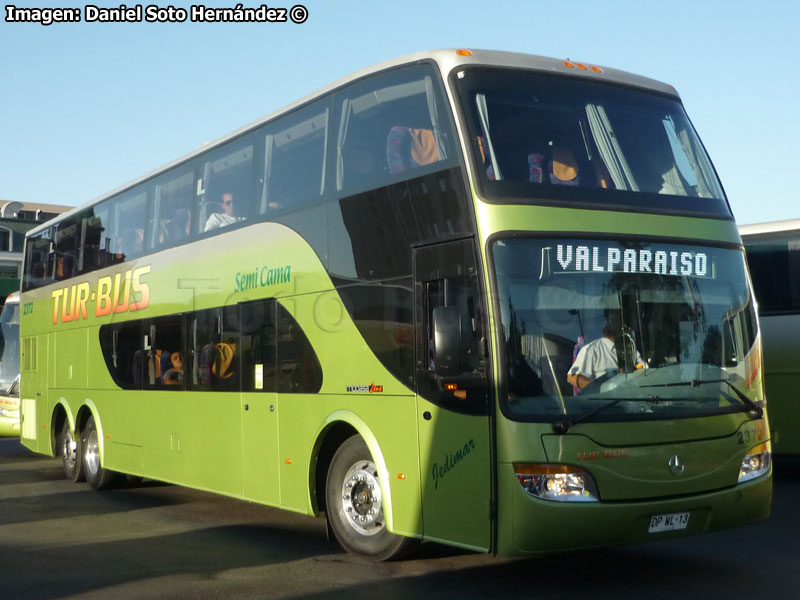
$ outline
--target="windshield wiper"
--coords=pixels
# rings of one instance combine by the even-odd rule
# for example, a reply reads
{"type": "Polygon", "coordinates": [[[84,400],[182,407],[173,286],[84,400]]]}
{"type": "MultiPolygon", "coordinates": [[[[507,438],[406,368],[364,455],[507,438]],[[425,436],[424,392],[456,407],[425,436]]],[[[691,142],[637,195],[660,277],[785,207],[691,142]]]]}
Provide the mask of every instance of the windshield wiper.
{"type": "MultiPolygon", "coordinates": [[[[650,387],[671,387],[684,386],[697,387],[701,385],[713,383],[726,383],[736,395],[747,410],[748,414],[754,419],[759,419],[763,417],[763,410],[762,403],[755,402],[734,385],[728,378],[719,378],[717,379],[692,379],[688,381],[684,381],[642,386],[643,388],[650,387]]],[[[729,399],[730,395],[722,393],[729,399]]]]}
{"type": "Polygon", "coordinates": [[[566,434],[571,427],[592,417],[614,406],[623,401],[634,401],[638,402],[659,403],[662,399],[656,395],[651,395],[645,398],[637,397],[618,397],[572,419],[564,417],[558,419],[552,423],[552,427],[555,433],[560,434],[566,434]]]}

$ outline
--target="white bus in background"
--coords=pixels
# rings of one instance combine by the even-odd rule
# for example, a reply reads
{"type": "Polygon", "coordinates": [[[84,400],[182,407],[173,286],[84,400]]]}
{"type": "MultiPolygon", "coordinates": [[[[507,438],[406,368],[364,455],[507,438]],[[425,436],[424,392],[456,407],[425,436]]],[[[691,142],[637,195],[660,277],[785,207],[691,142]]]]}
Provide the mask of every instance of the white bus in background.
{"type": "Polygon", "coordinates": [[[0,313],[0,435],[7,436],[18,436],[20,432],[19,387],[20,347],[19,327],[20,319],[20,292],[13,292],[7,299],[0,313]]]}
{"type": "Polygon", "coordinates": [[[800,219],[741,225],[739,229],[745,246],[761,324],[767,399],[769,406],[773,448],[776,453],[800,454],[800,395],[797,384],[800,373],[800,219]]]}

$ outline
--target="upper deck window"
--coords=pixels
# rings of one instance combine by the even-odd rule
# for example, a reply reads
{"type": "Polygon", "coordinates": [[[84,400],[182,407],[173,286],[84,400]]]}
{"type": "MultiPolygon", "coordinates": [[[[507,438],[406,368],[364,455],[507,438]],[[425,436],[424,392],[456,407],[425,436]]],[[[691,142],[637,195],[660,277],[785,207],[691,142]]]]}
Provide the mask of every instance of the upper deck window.
{"type": "Polygon", "coordinates": [[[712,166],[679,101],[662,95],[574,78],[568,78],[518,70],[469,69],[456,73],[455,80],[468,126],[473,158],[483,196],[489,201],[564,205],[657,212],[664,212],[730,218],[730,211],[712,166]]]}
{"type": "Polygon", "coordinates": [[[452,146],[451,119],[444,107],[441,93],[433,69],[428,65],[417,66],[389,71],[354,83],[336,94],[337,119],[340,124],[336,141],[336,190],[350,195],[408,179],[411,174],[420,175],[441,170],[454,164],[452,146]]]}

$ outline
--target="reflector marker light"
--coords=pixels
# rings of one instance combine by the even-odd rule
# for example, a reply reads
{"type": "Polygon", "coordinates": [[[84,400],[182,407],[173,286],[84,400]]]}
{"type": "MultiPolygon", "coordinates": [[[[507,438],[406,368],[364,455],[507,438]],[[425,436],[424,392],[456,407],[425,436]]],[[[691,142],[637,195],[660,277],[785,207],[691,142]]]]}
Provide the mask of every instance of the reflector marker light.
{"type": "Polygon", "coordinates": [[[566,60],[561,63],[568,68],[575,68],[586,71],[586,70],[590,70],[597,73],[603,73],[603,70],[599,67],[595,66],[591,66],[584,64],[580,63],[576,63],[566,60]]]}

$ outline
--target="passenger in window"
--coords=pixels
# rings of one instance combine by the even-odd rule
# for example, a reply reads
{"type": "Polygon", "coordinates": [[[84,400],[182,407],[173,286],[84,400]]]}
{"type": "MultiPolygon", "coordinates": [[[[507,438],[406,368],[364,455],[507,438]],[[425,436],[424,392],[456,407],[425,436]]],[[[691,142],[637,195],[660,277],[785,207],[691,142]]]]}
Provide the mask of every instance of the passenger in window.
{"type": "MultiPolygon", "coordinates": [[[[615,310],[609,310],[606,315],[606,324],[602,331],[602,336],[581,347],[573,364],[567,376],[567,381],[575,388],[582,390],[596,379],[620,373],[617,348],[617,339],[622,340],[622,336],[629,335],[624,332],[619,311],[615,310]]],[[[639,353],[635,351],[634,366],[636,370],[643,368],[644,364],[639,353]]]]}
{"type": "Polygon", "coordinates": [[[188,237],[190,233],[191,221],[191,216],[189,210],[185,208],[181,208],[176,210],[169,226],[169,239],[173,242],[178,242],[182,241],[188,237]]]}
{"type": "Polygon", "coordinates": [[[200,382],[203,385],[217,385],[224,384],[232,379],[235,372],[236,360],[235,361],[236,343],[230,343],[220,342],[206,344],[200,351],[197,365],[200,382]]]}
{"type": "Polygon", "coordinates": [[[138,256],[142,253],[144,244],[144,230],[140,228],[125,228],[122,233],[120,241],[120,246],[119,259],[124,260],[127,258],[138,256]]]}
{"type": "Polygon", "coordinates": [[[220,204],[221,212],[215,212],[210,215],[205,225],[204,231],[208,231],[227,226],[242,220],[242,218],[235,216],[235,210],[234,197],[233,193],[227,192],[222,195],[222,199],[220,204]]]}
{"type": "Polygon", "coordinates": [[[554,185],[576,186],[580,184],[578,164],[571,150],[565,146],[554,145],[550,152],[551,158],[547,162],[543,153],[532,153],[528,155],[529,181],[533,183],[540,183],[547,182],[554,185]],[[547,168],[545,171],[545,163],[547,163],[547,168]]]}
{"type": "Polygon", "coordinates": [[[386,149],[389,172],[393,174],[401,173],[414,168],[434,163],[440,160],[438,146],[433,131],[429,129],[418,129],[406,127],[396,126],[391,128],[387,137],[386,149]]]}
{"type": "Polygon", "coordinates": [[[221,342],[216,344],[216,354],[215,361],[212,367],[212,371],[217,380],[221,382],[230,379],[234,375],[235,369],[235,364],[236,343],[221,342]]]}
{"type": "Polygon", "coordinates": [[[163,374],[163,383],[166,385],[181,385],[184,381],[184,362],[182,354],[179,352],[173,352],[170,356],[171,367],[163,374]]]}

